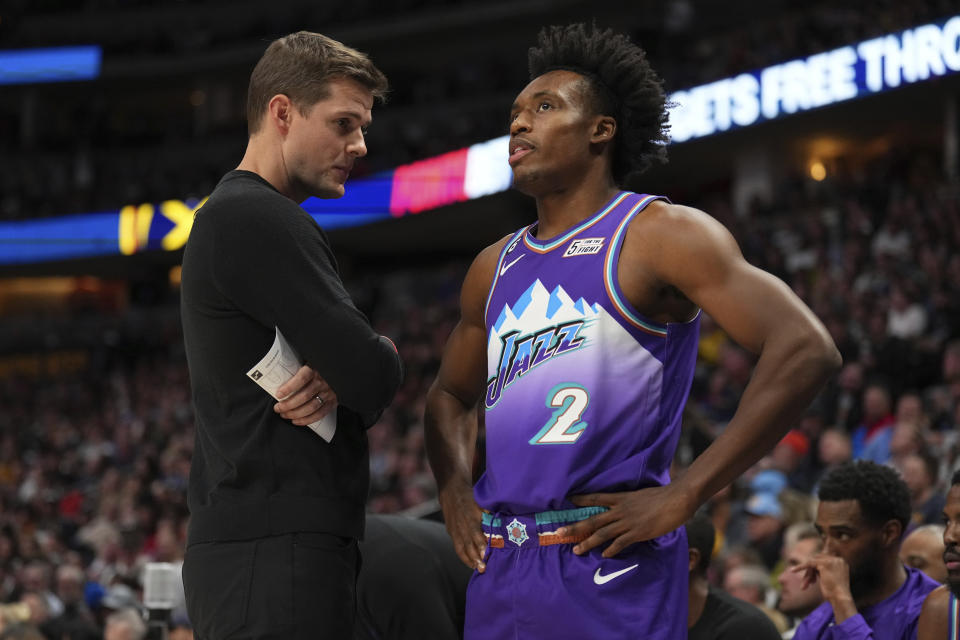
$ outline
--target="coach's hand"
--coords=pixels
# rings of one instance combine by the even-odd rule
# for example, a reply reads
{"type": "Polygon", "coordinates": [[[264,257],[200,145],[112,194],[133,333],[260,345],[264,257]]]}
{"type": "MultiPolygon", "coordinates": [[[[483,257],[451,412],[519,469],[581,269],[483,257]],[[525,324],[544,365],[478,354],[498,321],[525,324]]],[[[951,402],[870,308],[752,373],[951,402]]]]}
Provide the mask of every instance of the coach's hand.
{"type": "Polygon", "coordinates": [[[472,488],[468,484],[464,486],[449,486],[439,493],[439,500],[443,513],[446,527],[459,557],[468,567],[481,573],[485,572],[484,556],[486,549],[486,539],[482,529],[482,512],[474,499],[472,488]]]}
{"type": "Polygon", "coordinates": [[[571,501],[579,507],[604,506],[609,510],[579,522],[558,529],[559,536],[577,536],[588,535],[586,539],[574,546],[574,553],[581,555],[600,545],[612,541],[601,555],[607,558],[613,557],[629,545],[655,538],[670,532],[683,525],[695,513],[695,507],[686,492],[675,483],[664,486],[619,493],[598,493],[570,497],[571,501]]]}
{"type": "Polygon", "coordinates": [[[303,365],[292,378],[278,388],[277,394],[282,400],[274,405],[275,412],[299,426],[307,425],[319,420],[337,409],[337,397],[335,393],[321,376],[308,365],[303,365]]]}

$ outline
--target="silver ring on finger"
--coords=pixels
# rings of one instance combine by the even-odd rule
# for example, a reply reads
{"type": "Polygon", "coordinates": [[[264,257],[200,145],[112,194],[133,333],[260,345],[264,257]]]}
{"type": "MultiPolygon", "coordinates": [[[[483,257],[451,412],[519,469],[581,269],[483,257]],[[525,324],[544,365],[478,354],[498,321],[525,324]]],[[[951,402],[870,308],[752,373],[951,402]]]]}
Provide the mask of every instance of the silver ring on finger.
{"type": "Polygon", "coordinates": [[[322,408],[324,401],[318,393],[315,397],[318,403],[318,406],[322,408]]]}

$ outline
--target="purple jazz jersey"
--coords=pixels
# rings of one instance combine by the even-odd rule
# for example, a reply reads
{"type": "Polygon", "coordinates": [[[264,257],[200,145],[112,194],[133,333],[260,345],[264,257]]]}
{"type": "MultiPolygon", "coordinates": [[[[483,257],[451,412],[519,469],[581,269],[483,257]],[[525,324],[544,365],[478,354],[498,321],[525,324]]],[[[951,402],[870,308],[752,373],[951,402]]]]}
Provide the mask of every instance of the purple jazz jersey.
{"type": "MultiPolygon", "coordinates": [[[[663,325],[645,317],[632,307],[618,284],[617,263],[627,226],[655,197],[622,191],[597,213],[557,238],[538,241],[531,226],[518,232],[501,252],[486,308],[488,380],[485,397],[487,468],[474,489],[478,505],[495,514],[524,514],[573,508],[569,496],[595,492],[618,492],[668,484],[670,466],[679,436],[681,416],[695,367],[699,320],[663,325]]],[[[594,571],[621,558],[639,567],[620,584],[637,583],[621,591],[626,599],[616,605],[616,590],[606,589],[602,602],[589,599],[595,616],[619,616],[623,606],[645,609],[637,598],[675,603],[670,607],[651,610],[649,615],[621,619],[625,637],[685,638],[687,577],[685,540],[682,533],[634,546],[615,559],[600,561],[599,552],[577,559],[566,544],[538,550],[545,558],[561,553],[567,557],[541,576],[543,582],[523,588],[544,594],[559,587],[552,582],[574,566],[584,570],[586,588],[595,594],[594,571]]],[[[474,577],[471,596],[478,596],[480,583],[489,595],[495,587],[491,571],[507,580],[511,572],[495,565],[493,553],[486,574],[474,577]]],[[[575,614],[570,602],[539,610],[541,617],[562,620],[575,614]]]]}
{"type": "Polygon", "coordinates": [[[520,231],[502,252],[486,309],[488,341],[488,380],[485,398],[487,468],[474,489],[479,505],[491,512],[525,513],[572,508],[567,496],[593,492],[615,492],[668,484],[669,469],[679,436],[681,416],[693,376],[698,338],[698,318],[687,323],[662,325],[649,321],[632,308],[620,289],[617,277],[617,259],[627,224],[657,197],[622,192],[598,213],[560,237],[550,241],[537,241],[529,228],[520,231]]]}
{"type": "Polygon", "coordinates": [[[832,607],[829,602],[824,602],[802,621],[794,636],[795,640],[916,640],[918,620],[923,603],[928,593],[941,585],[917,569],[905,567],[907,578],[898,591],[884,601],[865,608],[857,615],[835,625],[832,607]]]}

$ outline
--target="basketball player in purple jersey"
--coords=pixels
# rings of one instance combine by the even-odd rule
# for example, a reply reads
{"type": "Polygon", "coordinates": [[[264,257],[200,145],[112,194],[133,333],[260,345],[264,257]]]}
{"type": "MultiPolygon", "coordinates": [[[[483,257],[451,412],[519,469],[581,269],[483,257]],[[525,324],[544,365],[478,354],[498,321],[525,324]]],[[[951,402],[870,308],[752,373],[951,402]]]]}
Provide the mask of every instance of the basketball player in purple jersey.
{"type": "Polygon", "coordinates": [[[462,315],[447,344],[438,377],[429,393],[426,414],[427,446],[447,526],[462,560],[476,569],[468,589],[465,638],[638,638],[672,640],[687,637],[687,546],[682,527],[702,502],[736,478],[780,439],[839,363],[839,355],[822,324],[781,281],[745,263],[733,238],[720,224],[702,212],[620,188],[665,153],[667,115],[662,87],[641,49],[613,32],[573,25],[545,29],[528,55],[532,80],[517,97],[510,114],[510,159],[516,188],[536,199],[537,222],[483,250],[469,270],[461,294],[462,315]],[[738,342],[760,356],[738,412],[720,437],[680,478],[670,481],[669,473],[695,363],[700,309],[709,314],[738,342]],[[479,402],[485,403],[486,471],[473,488],[471,472],[479,402]]]}
{"type": "Polygon", "coordinates": [[[944,548],[943,558],[947,571],[947,579],[946,584],[930,592],[924,601],[918,623],[918,640],[960,640],[960,471],[956,471],[952,476],[942,515],[945,527],[943,536],[944,548]]]}
{"type": "Polygon", "coordinates": [[[864,459],[832,467],[819,482],[817,512],[815,525],[824,540],[821,552],[788,570],[803,574],[805,586],[816,576],[824,601],[801,621],[793,636],[793,640],[916,640],[920,615],[926,596],[938,587],[938,583],[919,570],[903,565],[898,553],[910,515],[910,492],[897,470],[864,459]]]}

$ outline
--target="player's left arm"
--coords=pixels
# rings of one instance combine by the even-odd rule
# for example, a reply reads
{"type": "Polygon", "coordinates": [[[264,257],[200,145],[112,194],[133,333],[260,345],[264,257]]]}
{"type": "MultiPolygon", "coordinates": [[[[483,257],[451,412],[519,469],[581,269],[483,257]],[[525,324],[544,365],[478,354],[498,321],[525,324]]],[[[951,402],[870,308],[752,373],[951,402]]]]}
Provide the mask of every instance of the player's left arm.
{"type": "Polygon", "coordinates": [[[591,534],[573,550],[579,554],[612,540],[603,555],[611,558],[629,544],[658,537],[681,526],[702,503],[745,471],[780,440],[842,361],[825,327],[784,282],[746,262],[731,234],[721,224],[703,212],[683,206],[654,203],[631,223],[622,251],[620,269],[627,265],[644,270],[646,278],[662,287],[674,287],[716,321],[739,344],[760,357],[733,419],[709,448],[693,462],[687,471],[667,486],[614,494],[594,494],[571,498],[579,506],[609,506],[608,511],[566,528],[562,535],[591,534]]]}

